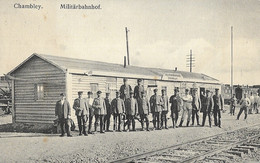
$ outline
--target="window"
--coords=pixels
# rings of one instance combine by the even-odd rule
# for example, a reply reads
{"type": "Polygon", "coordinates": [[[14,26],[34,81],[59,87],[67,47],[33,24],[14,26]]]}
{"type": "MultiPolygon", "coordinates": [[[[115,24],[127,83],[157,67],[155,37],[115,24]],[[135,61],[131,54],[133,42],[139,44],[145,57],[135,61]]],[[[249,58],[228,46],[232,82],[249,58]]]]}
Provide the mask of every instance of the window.
{"type": "Polygon", "coordinates": [[[94,99],[96,96],[97,98],[97,94],[96,94],[99,89],[98,87],[98,83],[90,83],[91,91],[93,94],[94,99]]]}
{"type": "Polygon", "coordinates": [[[43,100],[44,98],[44,85],[42,84],[35,84],[35,101],[39,100],[43,100]]]}

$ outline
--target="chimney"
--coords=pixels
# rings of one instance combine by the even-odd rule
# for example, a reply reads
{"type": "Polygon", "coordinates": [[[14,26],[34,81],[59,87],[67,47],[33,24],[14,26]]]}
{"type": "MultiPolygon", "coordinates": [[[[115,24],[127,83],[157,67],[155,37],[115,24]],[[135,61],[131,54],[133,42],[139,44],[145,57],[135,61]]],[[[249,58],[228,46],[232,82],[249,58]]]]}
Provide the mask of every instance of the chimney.
{"type": "Polygon", "coordinates": [[[175,69],[176,72],[178,70],[176,66],[175,69]]]}
{"type": "Polygon", "coordinates": [[[124,56],[124,68],[126,68],[126,56],[124,56]]]}

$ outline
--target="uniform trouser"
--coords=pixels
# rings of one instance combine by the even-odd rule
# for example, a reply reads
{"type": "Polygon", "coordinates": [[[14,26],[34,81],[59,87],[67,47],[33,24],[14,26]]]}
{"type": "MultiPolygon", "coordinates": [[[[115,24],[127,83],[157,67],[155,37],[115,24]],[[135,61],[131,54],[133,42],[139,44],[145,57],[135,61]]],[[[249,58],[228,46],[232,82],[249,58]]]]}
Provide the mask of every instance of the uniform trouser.
{"type": "Polygon", "coordinates": [[[231,106],[231,110],[230,114],[233,115],[234,115],[235,111],[235,106],[233,106],[235,105],[231,106]]]}
{"type": "Polygon", "coordinates": [[[95,115],[95,131],[97,131],[98,120],[99,122],[100,120],[100,132],[103,132],[103,127],[104,119],[104,115],[95,115]]]}
{"type": "Polygon", "coordinates": [[[251,104],[249,107],[248,114],[252,114],[252,111],[254,107],[254,104],[251,104]]]}
{"type": "Polygon", "coordinates": [[[156,125],[158,130],[160,128],[161,116],[161,112],[154,112],[152,116],[153,116],[153,125],[155,129],[156,127],[156,125]]]}
{"type": "Polygon", "coordinates": [[[142,114],[140,115],[141,121],[141,125],[143,130],[144,123],[144,119],[146,122],[146,128],[148,131],[149,127],[149,122],[148,115],[146,114],[142,114]]]}
{"type": "Polygon", "coordinates": [[[67,135],[70,135],[70,128],[69,119],[61,118],[59,119],[61,130],[61,134],[64,135],[65,134],[64,130],[64,126],[65,124],[65,128],[67,135]]]}
{"type": "Polygon", "coordinates": [[[167,115],[168,111],[162,111],[161,116],[161,128],[163,125],[163,123],[165,123],[165,127],[167,127],[167,115]]]}
{"type": "Polygon", "coordinates": [[[190,108],[183,108],[183,110],[181,120],[184,121],[186,117],[186,114],[188,114],[187,121],[191,121],[190,120],[192,113],[192,109],[190,108]]]}
{"type": "Polygon", "coordinates": [[[203,117],[202,126],[206,125],[205,124],[206,118],[208,115],[209,125],[211,128],[211,117],[212,113],[208,111],[203,111],[203,117]]]}
{"type": "Polygon", "coordinates": [[[193,109],[192,110],[192,124],[193,126],[194,122],[196,116],[197,124],[198,126],[199,124],[199,110],[195,109],[197,110],[193,109]]]}
{"type": "Polygon", "coordinates": [[[89,123],[88,132],[91,132],[91,130],[93,122],[94,115],[89,115],[89,123]]]}
{"type": "Polygon", "coordinates": [[[104,121],[104,131],[106,129],[108,131],[110,126],[110,122],[111,114],[107,114],[106,116],[105,114],[104,121]]]}
{"type": "Polygon", "coordinates": [[[258,112],[258,104],[256,103],[254,103],[254,110],[257,114],[258,112]]]}
{"type": "Polygon", "coordinates": [[[121,131],[122,126],[123,122],[123,115],[121,114],[115,114],[113,115],[114,123],[113,130],[116,130],[121,131]]]}
{"type": "Polygon", "coordinates": [[[128,128],[130,131],[130,127],[132,123],[132,130],[135,130],[135,122],[134,115],[126,115],[126,116],[128,123],[128,128]]]}
{"type": "Polygon", "coordinates": [[[221,124],[221,112],[218,108],[218,110],[214,110],[213,112],[214,116],[214,122],[215,126],[219,126],[220,128],[221,124]]]}
{"type": "Polygon", "coordinates": [[[177,122],[179,114],[179,112],[177,111],[173,111],[172,109],[171,114],[171,115],[173,126],[174,127],[176,127],[177,122]]]}
{"type": "Polygon", "coordinates": [[[237,117],[238,120],[239,118],[243,111],[244,111],[245,116],[244,119],[248,118],[247,117],[247,109],[249,108],[245,107],[241,107],[237,117]]]}
{"type": "Polygon", "coordinates": [[[82,116],[77,116],[77,119],[79,130],[80,135],[82,132],[82,128],[83,130],[83,134],[86,134],[88,116],[86,115],[80,115],[82,116]]]}

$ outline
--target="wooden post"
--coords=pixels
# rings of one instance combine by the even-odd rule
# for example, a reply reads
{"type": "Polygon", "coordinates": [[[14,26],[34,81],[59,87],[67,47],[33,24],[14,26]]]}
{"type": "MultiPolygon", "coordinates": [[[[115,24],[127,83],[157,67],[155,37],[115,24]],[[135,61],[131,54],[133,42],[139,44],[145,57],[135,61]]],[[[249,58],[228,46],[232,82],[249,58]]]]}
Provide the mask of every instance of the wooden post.
{"type": "Polygon", "coordinates": [[[15,115],[16,110],[15,109],[15,80],[12,80],[12,94],[11,92],[12,98],[12,123],[15,123],[16,118],[15,115]]]}

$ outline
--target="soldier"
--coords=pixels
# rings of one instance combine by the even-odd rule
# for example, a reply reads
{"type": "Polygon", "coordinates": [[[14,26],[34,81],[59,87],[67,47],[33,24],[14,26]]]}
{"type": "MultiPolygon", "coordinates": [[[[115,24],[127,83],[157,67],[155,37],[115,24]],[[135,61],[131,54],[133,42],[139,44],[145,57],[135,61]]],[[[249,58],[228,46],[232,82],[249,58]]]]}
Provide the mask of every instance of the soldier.
{"type": "Polygon", "coordinates": [[[101,96],[102,91],[97,91],[97,98],[94,99],[92,107],[96,110],[94,112],[95,116],[95,133],[97,130],[98,121],[100,121],[100,133],[106,133],[103,130],[104,117],[106,114],[106,105],[104,100],[101,96]]]}
{"type": "Polygon", "coordinates": [[[131,130],[130,129],[130,126],[132,122],[132,130],[135,131],[136,131],[135,128],[135,119],[134,119],[137,114],[138,116],[138,105],[136,99],[133,98],[134,94],[131,90],[130,94],[130,98],[126,99],[125,103],[126,111],[126,115],[128,123],[128,127],[127,131],[131,130]]]}
{"type": "Polygon", "coordinates": [[[89,121],[88,134],[93,134],[92,130],[91,130],[93,122],[94,114],[94,108],[92,107],[93,101],[95,99],[92,98],[93,94],[90,90],[88,93],[88,96],[86,100],[87,100],[87,102],[89,110],[89,121]]]}
{"type": "Polygon", "coordinates": [[[110,93],[106,93],[106,98],[104,99],[105,101],[107,113],[105,116],[104,121],[104,130],[108,131],[107,132],[111,130],[109,130],[110,124],[110,120],[112,112],[111,104],[110,93]],[[105,127],[106,125],[106,129],[105,127]]]}
{"type": "Polygon", "coordinates": [[[230,106],[231,110],[230,108],[230,114],[233,115],[234,115],[235,111],[235,109],[237,102],[237,97],[236,99],[235,95],[234,93],[230,101],[230,106]]]}
{"type": "Polygon", "coordinates": [[[187,123],[186,125],[188,128],[190,120],[190,119],[192,112],[192,100],[193,100],[191,95],[189,93],[189,89],[185,89],[185,94],[182,98],[183,102],[183,110],[181,120],[179,126],[180,127],[182,127],[182,125],[185,119],[186,114],[188,115],[187,119],[187,123]]]}
{"type": "Polygon", "coordinates": [[[141,120],[142,132],[144,129],[144,118],[146,122],[146,130],[149,131],[149,121],[148,116],[150,112],[150,109],[148,99],[146,97],[145,91],[144,93],[142,90],[141,94],[140,105],[138,107],[139,110],[138,111],[140,115],[141,120]]]}
{"type": "Polygon", "coordinates": [[[243,111],[244,111],[245,115],[244,119],[248,118],[247,117],[247,111],[248,107],[250,107],[251,102],[249,98],[248,98],[246,93],[244,93],[244,97],[241,99],[240,104],[241,106],[239,107],[241,107],[239,112],[237,116],[237,120],[239,120],[239,118],[243,111]]]}
{"type": "Polygon", "coordinates": [[[257,115],[259,112],[258,107],[259,109],[260,99],[259,94],[257,93],[255,98],[256,108],[255,109],[257,115]]]}
{"type": "Polygon", "coordinates": [[[223,110],[224,104],[223,99],[221,95],[220,93],[219,95],[219,89],[217,89],[219,88],[215,89],[215,95],[213,95],[213,99],[214,105],[213,107],[214,121],[215,126],[217,126],[221,128],[221,110],[223,110]]]}
{"type": "Polygon", "coordinates": [[[196,118],[198,127],[200,125],[199,120],[199,114],[201,107],[201,102],[200,97],[199,97],[197,92],[197,88],[195,88],[193,92],[193,94],[192,99],[193,97],[192,104],[192,127],[194,124],[195,116],[196,118]]]}
{"type": "Polygon", "coordinates": [[[140,83],[142,83],[142,79],[137,79],[137,81],[138,85],[136,87],[135,85],[134,92],[134,97],[137,101],[138,105],[139,108],[141,104],[141,96],[142,98],[141,92],[144,92],[144,88],[142,84],[140,83]]]}
{"type": "Polygon", "coordinates": [[[161,106],[163,102],[161,96],[160,96],[157,94],[158,90],[159,89],[154,89],[154,95],[151,96],[150,101],[151,112],[153,117],[153,126],[154,126],[153,130],[156,128],[157,130],[158,130],[162,129],[160,128],[161,116],[161,106]],[[156,127],[156,123],[157,125],[157,129],[156,127]]]}
{"type": "Polygon", "coordinates": [[[202,126],[206,125],[205,124],[206,117],[208,116],[209,121],[209,125],[211,128],[211,117],[213,109],[213,99],[211,95],[210,96],[210,91],[208,90],[206,90],[206,98],[204,95],[203,100],[202,109],[203,115],[202,126]]]}
{"type": "Polygon", "coordinates": [[[69,120],[71,116],[71,108],[69,103],[66,99],[66,97],[64,93],[61,93],[60,95],[60,99],[61,100],[57,101],[55,108],[55,115],[58,119],[60,124],[61,130],[61,135],[59,136],[63,137],[65,133],[64,130],[64,123],[65,125],[66,132],[68,137],[72,137],[72,135],[70,133],[70,129],[69,120]]]}
{"type": "Polygon", "coordinates": [[[120,98],[124,100],[124,101],[129,98],[130,98],[130,93],[132,90],[131,86],[127,84],[129,83],[127,83],[128,79],[126,78],[123,79],[124,83],[120,88],[120,98]]]}
{"type": "Polygon", "coordinates": [[[255,103],[254,97],[252,92],[251,91],[250,101],[250,105],[249,109],[248,114],[252,114],[252,111],[254,107],[254,101],[255,103]]]}
{"type": "Polygon", "coordinates": [[[174,89],[174,96],[173,94],[170,98],[171,108],[171,115],[173,126],[173,128],[176,128],[177,121],[178,119],[179,113],[183,104],[183,102],[180,96],[179,95],[179,91],[178,89],[174,89]]]}
{"type": "Polygon", "coordinates": [[[120,92],[116,91],[116,98],[112,100],[111,104],[112,112],[113,112],[114,124],[113,129],[115,132],[116,128],[118,129],[118,131],[122,132],[121,128],[123,123],[123,115],[125,112],[125,106],[124,101],[120,98],[119,97],[119,93],[120,92]],[[117,122],[118,122],[118,126],[117,126],[117,122]]]}
{"type": "Polygon", "coordinates": [[[163,128],[163,121],[165,124],[165,129],[168,129],[167,124],[167,115],[169,110],[169,106],[168,97],[166,94],[166,90],[162,89],[164,90],[161,90],[162,94],[162,105],[161,109],[162,107],[161,120],[161,128],[163,128]]]}
{"type": "Polygon", "coordinates": [[[73,108],[75,111],[75,115],[77,116],[77,120],[79,129],[79,135],[82,135],[82,126],[83,128],[83,133],[86,137],[88,135],[86,131],[88,118],[89,110],[88,105],[86,99],[83,99],[82,96],[83,92],[81,91],[79,91],[78,94],[78,99],[77,97],[74,101],[73,108]]]}

